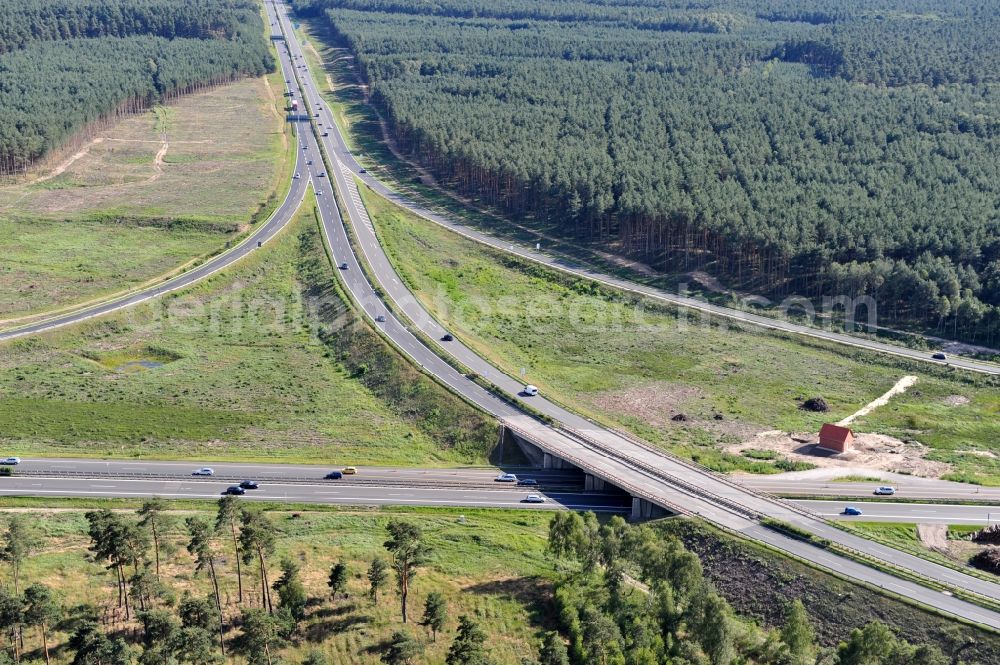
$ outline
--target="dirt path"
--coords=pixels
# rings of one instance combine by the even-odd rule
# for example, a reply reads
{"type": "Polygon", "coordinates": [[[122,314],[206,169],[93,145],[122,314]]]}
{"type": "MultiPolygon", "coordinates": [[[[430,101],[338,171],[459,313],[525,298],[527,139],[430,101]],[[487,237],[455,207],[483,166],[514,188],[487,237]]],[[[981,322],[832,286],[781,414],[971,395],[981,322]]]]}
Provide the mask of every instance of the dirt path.
{"type": "Polygon", "coordinates": [[[847,426],[856,419],[867,415],[877,408],[883,406],[888,403],[891,398],[896,395],[904,392],[917,381],[917,376],[907,375],[902,378],[888,391],[880,397],[853,414],[839,421],[836,425],[847,426]]]}
{"type": "Polygon", "coordinates": [[[154,158],[153,167],[156,172],[149,178],[148,182],[153,182],[163,175],[164,158],[169,148],[169,144],[164,136],[162,140],[162,145],[154,158]]]}
{"type": "Polygon", "coordinates": [[[931,549],[947,554],[949,550],[947,540],[947,525],[941,524],[917,524],[917,531],[918,537],[921,543],[931,549]]]}
{"type": "Polygon", "coordinates": [[[58,176],[65,172],[71,165],[88,154],[91,147],[104,141],[104,137],[97,137],[86,144],[82,149],[75,153],[59,164],[48,174],[32,180],[27,184],[35,184],[49,180],[58,176]]]}

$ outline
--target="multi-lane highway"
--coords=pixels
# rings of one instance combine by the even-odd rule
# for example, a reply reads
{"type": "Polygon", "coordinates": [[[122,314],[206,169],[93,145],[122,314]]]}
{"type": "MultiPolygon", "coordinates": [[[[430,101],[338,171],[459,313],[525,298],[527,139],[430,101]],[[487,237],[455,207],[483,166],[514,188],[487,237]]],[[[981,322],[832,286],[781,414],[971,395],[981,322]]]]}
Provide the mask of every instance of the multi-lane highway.
{"type": "MultiPolygon", "coordinates": [[[[640,497],[686,514],[693,514],[853,578],[887,588],[971,620],[1000,628],[1000,615],[884,573],[761,526],[757,518],[765,515],[789,522],[839,544],[929,578],[993,598],[1000,598],[1000,587],[836,529],[819,517],[791,504],[778,502],[655,450],[642,443],[599,427],[540,396],[525,397],[520,382],[498,371],[458,340],[440,341],[446,331],[408,291],[383,250],[357,192],[355,177],[360,173],[319,93],[305,82],[305,101],[331,135],[322,140],[330,166],[329,178],[317,179],[317,188],[326,194],[333,179],[346,215],[343,220],[328,198],[321,210],[323,227],[334,257],[347,256],[344,274],[350,295],[398,347],[445,385],[553,454],[640,497]],[[362,274],[343,225],[349,225],[360,252],[391,307],[386,307],[362,274]],[[487,377],[499,391],[487,391],[442,359],[445,353],[480,376],[487,377]],[[561,424],[561,428],[546,426],[515,408],[516,403],[526,403],[561,424]],[[412,332],[421,331],[425,339],[437,340],[434,351],[412,332]]],[[[308,75],[300,44],[289,26],[285,6],[266,4],[270,17],[281,25],[292,60],[308,75]]]]}
{"type": "Polygon", "coordinates": [[[988,487],[942,480],[899,475],[865,482],[843,482],[827,479],[803,477],[797,473],[769,476],[742,476],[737,479],[740,484],[752,489],[788,497],[845,497],[872,498],[877,486],[892,486],[896,491],[895,498],[908,500],[917,499],[930,499],[983,503],[1000,503],[1000,488],[988,487]]]}
{"type": "MultiPolygon", "coordinates": [[[[0,479],[0,496],[35,495],[69,497],[92,496],[130,498],[156,495],[168,498],[216,498],[228,487],[245,479],[260,482],[260,489],[246,494],[249,499],[326,504],[380,505],[401,504],[509,508],[564,508],[625,513],[630,506],[630,497],[619,492],[584,492],[583,474],[575,470],[514,469],[521,479],[533,479],[538,486],[524,487],[497,481],[498,469],[484,468],[429,469],[414,468],[364,467],[335,481],[324,478],[328,472],[344,468],[337,466],[247,463],[37,458],[23,460],[13,470],[14,476],[0,479]],[[544,504],[526,504],[525,499],[530,492],[546,497],[544,504]],[[213,470],[213,477],[195,476],[194,472],[206,466],[213,470]]],[[[1000,522],[1000,506],[900,503],[888,498],[877,502],[798,500],[794,503],[823,517],[840,520],[982,525],[1000,522]],[[849,516],[842,513],[848,504],[862,510],[862,516],[849,516]]]]}
{"type": "MultiPolygon", "coordinates": [[[[236,462],[200,462],[147,460],[68,458],[36,458],[23,460],[11,469],[15,477],[117,478],[173,480],[190,478],[199,469],[206,467],[213,469],[215,480],[236,480],[251,479],[264,482],[311,482],[323,479],[329,472],[343,469],[345,465],[314,465],[236,462]]],[[[358,473],[344,476],[344,483],[372,485],[382,487],[405,485],[428,487],[474,487],[479,488],[503,486],[495,481],[499,470],[491,468],[456,468],[452,469],[376,467],[366,466],[358,469],[358,473]]],[[[514,469],[524,478],[534,479],[541,487],[578,490],[583,487],[583,475],[575,470],[514,469]]]]}
{"type": "Polygon", "coordinates": [[[816,500],[797,500],[796,503],[820,515],[833,519],[850,521],[892,522],[922,524],[988,525],[1000,522],[1000,509],[996,506],[937,504],[929,503],[902,503],[890,501],[861,502],[816,500]],[[845,515],[843,511],[848,506],[858,509],[863,513],[857,516],[845,515]]]}
{"type": "MultiPolygon", "coordinates": [[[[556,509],[591,510],[597,512],[627,513],[630,507],[625,505],[627,497],[576,492],[546,491],[544,503],[531,503],[525,500],[531,490],[511,487],[479,488],[471,487],[424,487],[407,485],[386,487],[358,484],[351,479],[343,481],[314,480],[309,482],[263,481],[258,490],[249,490],[241,498],[246,500],[316,504],[335,504],[359,506],[401,505],[444,506],[477,508],[556,509]]],[[[5,478],[0,481],[0,496],[33,496],[103,498],[141,498],[155,496],[172,499],[218,499],[226,489],[240,481],[190,477],[177,479],[73,478],[41,476],[5,478]]]]}
{"type": "MultiPolygon", "coordinates": [[[[414,331],[438,341],[445,331],[405,288],[384,253],[359,198],[354,179],[361,170],[348,151],[318,93],[305,80],[300,87],[295,64],[305,65],[300,46],[287,23],[284,7],[278,7],[279,26],[286,39],[287,51],[279,45],[280,64],[292,91],[301,96],[309,110],[332,131],[323,141],[332,168],[326,173],[315,134],[299,130],[298,171],[309,177],[294,181],[288,200],[240,247],[189,272],[131,296],[1,334],[0,340],[36,333],[110,312],[188,285],[233,263],[275,235],[288,220],[306,191],[306,182],[312,182],[317,194],[323,233],[335,263],[345,265],[339,273],[350,297],[388,339],[442,384],[560,457],[643,498],[688,514],[694,514],[858,580],[881,586],[970,620],[1000,628],[1000,615],[843,558],[760,526],[758,516],[766,515],[782,519],[864,553],[894,563],[917,574],[994,598],[1000,598],[1000,587],[834,529],[817,516],[791,504],[777,502],[622,435],[601,428],[541,397],[521,397],[519,381],[501,373],[458,341],[437,343],[433,350],[414,331]],[[486,390],[442,358],[445,354],[498,386],[495,391],[486,390]],[[378,284],[370,284],[348,239],[345,223],[349,225],[378,284]],[[562,424],[553,428],[525,414],[517,403],[527,403],[562,424]],[[334,196],[335,184],[347,215],[342,221],[334,196]],[[392,304],[390,308],[376,291],[376,285],[392,304]]],[[[189,486],[200,492],[191,479],[159,480],[120,478],[113,482],[130,483],[129,490],[105,480],[40,476],[4,479],[0,485],[14,491],[26,484],[34,495],[60,491],[97,492],[139,495],[189,486]],[[155,491],[149,483],[161,483],[155,491]]],[[[339,488],[344,501],[355,502],[360,491],[346,485],[339,488]]],[[[295,485],[304,496],[303,482],[268,482],[275,497],[281,486],[295,485]]],[[[455,491],[471,493],[482,491],[497,500],[496,489],[472,490],[463,487],[455,491]]],[[[272,21],[277,21],[276,9],[269,1],[266,6],[272,21]]],[[[216,496],[219,484],[204,494],[216,496]]],[[[405,503],[402,496],[388,502],[405,503]]]]}

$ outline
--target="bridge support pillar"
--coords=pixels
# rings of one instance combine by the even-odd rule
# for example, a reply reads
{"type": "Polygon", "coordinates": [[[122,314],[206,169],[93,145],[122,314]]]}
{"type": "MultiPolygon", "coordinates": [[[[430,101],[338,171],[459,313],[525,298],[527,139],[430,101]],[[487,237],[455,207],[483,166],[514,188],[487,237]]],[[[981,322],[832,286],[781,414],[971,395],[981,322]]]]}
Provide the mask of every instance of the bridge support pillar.
{"type": "Polygon", "coordinates": [[[603,491],[605,488],[605,481],[601,478],[589,474],[585,474],[585,491],[603,491]]]}
{"type": "Polygon", "coordinates": [[[560,458],[551,454],[546,452],[547,453],[543,453],[543,458],[542,469],[571,469],[575,467],[560,458]]]}
{"type": "Polygon", "coordinates": [[[663,508],[645,499],[638,497],[632,497],[632,507],[630,520],[634,522],[666,516],[670,513],[663,508]]]}

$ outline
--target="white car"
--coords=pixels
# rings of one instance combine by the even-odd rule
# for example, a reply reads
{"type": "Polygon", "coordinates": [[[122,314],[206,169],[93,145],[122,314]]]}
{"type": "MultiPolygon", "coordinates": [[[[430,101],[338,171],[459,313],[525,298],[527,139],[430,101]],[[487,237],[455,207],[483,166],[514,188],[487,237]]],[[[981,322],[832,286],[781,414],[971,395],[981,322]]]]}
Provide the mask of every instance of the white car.
{"type": "Polygon", "coordinates": [[[300,178],[300,174],[297,172],[296,172],[293,177],[294,179],[298,179],[300,178]]]}
{"type": "Polygon", "coordinates": [[[0,465],[18,465],[21,461],[19,457],[8,457],[0,459],[0,465]]]}
{"type": "Polygon", "coordinates": [[[895,488],[890,486],[879,486],[874,492],[875,495],[894,495],[896,492],[895,488]]]}
{"type": "Polygon", "coordinates": [[[518,479],[516,475],[511,473],[501,473],[495,478],[495,482],[507,482],[516,483],[518,479]]]}
{"type": "Polygon", "coordinates": [[[524,396],[537,396],[539,392],[538,387],[529,384],[524,386],[523,391],[524,396]]]}
{"type": "Polygon", "coordinates": [[[208,467],[204,467],[194,471],[191,475],[198,476],[214,476],[214,469],[208,467]]]}
{"type": "Polygon", "coordinates": [[[545,503],[545,498],[540,495],[536,494],[528,494],[524,500],[525,503],[529,503],[538,504],[545,503]]]}

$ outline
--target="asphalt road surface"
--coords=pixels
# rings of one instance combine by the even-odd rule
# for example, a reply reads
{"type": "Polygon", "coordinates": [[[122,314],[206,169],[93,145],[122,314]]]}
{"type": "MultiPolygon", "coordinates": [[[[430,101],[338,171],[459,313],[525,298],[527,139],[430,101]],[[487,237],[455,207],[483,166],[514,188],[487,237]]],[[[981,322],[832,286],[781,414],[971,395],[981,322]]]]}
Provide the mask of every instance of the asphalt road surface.
{"type": "Polygon", "coordinates": [[[866,502],[799,500],[797,503],[822,516],[845,521],[893,522],[927,524],[985,525],[1000,522],[1000,506],[954,505],[922,503],[866,502]],[[862,510],[862,516],[844,515],[843,510],[849,506],[862,510]]]}
{"type": "Polygon", "coordinates": [[[738,478],[739,483],[749,488],[784,496],[795,497],[825,496],[891,499],[893,497],[876,497],[874,490],[881,485],[892,486],[896,491],[895,497],[902,499],[936,499],[985,503],[990,502],[1000,503],[1000,488],[992,487],[983,487],[971,484],[924,478],[913,478],[863,482],[834,482],[827,480],[810,480],[783,478],[784,473],[773,476],[743,477],[738,478]]]}
{"type": "MultiPolygon", "coordinates": [[[[321,480],[330,471],[341,470],[350,464],[309,465],[218,462],[157,461],[135,460],[109,460],[78,458],[38,458],[34,459],[22,459],[20,464],[12,467],[14,477],[25,476],[103,478],[132,478],[185,479],[201,468],[207,467],[213,470],[216,478],[236,481],[246,479],[268,482],[299,482],[321,480]]],[[[475,486],[480,487],[504,486],[495,480],[501,470],[489,468],[435,469],[362,466],[357,468],[357,474],[347,479],[354,483],[377,484],[383,486],[410,484],[431,487],[475,486]]],[[[583,473],[573,470],[503,469],[518,474],[520,478],[532,478],[544,487],[583,488],[583,473]]],[[[0,484],[7,479],[0,477],[0,484]]]]}
{"type": "MultiPolygon", "coordinates": [[[[540,510],[568,509],[623,513],[632,507],[624,505],[623,497],[567,492],[547,492],[544,503],[526,503],[525,498],[530,494],[543,494],[515,488],[476,489],[437,489],[421,487],[376,487],[332,480],[324,482],[304,483],[262,482],[259,489],[249,490],[240,498],[251,501],[276,501],[287,503],[335,504],[357,506],[410,505],[417,506],[455,506],[471,508],[510,508],[540,510]]],[[[134,499],[157,496],[169,499],[218,499],[232,483],[210,479],[189,478],[184,480],[144,480],[57,478],[0,478],[0,496],[100,497],[134,499]]]]}
{"type": "MultiPolygon", "coordinates": [[[[631,509],[630,501],[625,505],[625,497],[608,495],[566,492],[545,492],[508,486],[485,489],[467,488],[385,487],[352,484],[350,479],[337,481],[287,482],[260,482],[260,489],[247,491],[240,499],[315,504],[337,504],[359,506],[387,505],[452,506],[462,507],[522,509],[566,509],[624,513],[631,509]],[[529,493],[544,495],[545,503],[529,503],[524,501],[529,493]]],[[[171,499],[218,499],[234,482],[194,477],[172,480],[99,478],[93,479],[40,477],[0,478],[0,496],[25,496],[134,498],[141,499],[156,496],[171,499]]]]}
{"type": "MultiPolygon", "coordinates": [[[[287,501],[370,505],[397,502],[421,505],[474,505],[498,507],[520,507],[527,493],[539,493],[549,497],[548,507],[623,511],[628,497],[618,493],[583,492],[583,475],[575,470],[504,469],[539,483],[536,489],[496,481],[500,469],[480,468],[430,469],[364,466],[338,480],[324,480],[329,471],[343,469],[343,465],[292,465],[218,462],[207,463],[168,461],[73,459],[23,459],[10,478],[0,477],[0,495],[115,496],[122,497],[154,495],[193,498],[213,498],[228,486],[243,480],[258,480],[263,489],[248,494],[251,498],[287,501]],[[195,476],[194,472],[206,466],[214,470],[214,477],[195,476]]],[[[1000,506],[899,503],[887,498],[877,502],[797,500],[795,504],[826,518],[850,521],[878,521],[935,524],[984,524],[1000,522],[1000,506]],[[861,509],[863,516],[848,516],[842,512],[848,505],[861,509]]]]}

